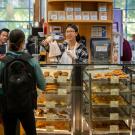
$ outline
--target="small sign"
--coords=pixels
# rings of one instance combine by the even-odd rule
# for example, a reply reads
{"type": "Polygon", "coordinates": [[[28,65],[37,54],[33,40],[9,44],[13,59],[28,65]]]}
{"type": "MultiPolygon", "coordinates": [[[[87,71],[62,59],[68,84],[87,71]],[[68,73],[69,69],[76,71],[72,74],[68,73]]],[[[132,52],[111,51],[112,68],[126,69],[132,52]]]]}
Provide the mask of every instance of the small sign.
{"type": "Polygon", "coordinates": [[[115,95],[118,96],[119,94],[119,89],[111,89],[111,95],[115,95]]]}
{"type": "Polygon", "coordinates": [[[46,126],[46,131],[50,132],[54,132],[55,127],[53,126],[46,126]]]}
{"type": "Polygon", "coordinates": [[[110,103],[110,107],[119,107],[119,102],[117,101],[111,101],[110,103]]]}
{"type": "Polygon", "coordinates": [[[110,133],[118,133],[119,129],[119,126],[117,125],[110,125],[110,133]]]}
{"type": "Polygon", "coordinates": [[[64,76],[58,76],[57,81],[59,83],[66,83],[67,81],[67,75],[66,77],[64,76]]]}
{"type": "Polygon", "coordinates": [[[117,113],[110,113],[110,120],[119,120],[119,114],[117,113]]]}
{"type": "Polygon", "coordinates": [[[118,84],[119,82],[119,77],[117,76],[112,76],[110,82],[112,84],[118,84]]]}
{"type": "Polygon", "coordinates": [[[46,77],[45,80],[46,78],[46,83],[54,83],[54,78],[52,77],[46,77]]]}
{"type": "Polygon", "coordinates": [[[58,89],[58,95],[67,95],[67,89],[58,89]]]}
{"type": "Polygon", "coordinates": [[[103,45],[101,46],[96,46],[96,52],[107,52],[107,45],[103,45]]]}
{"type": "Polygon", "coordinates": [[[46,114],[46,119],[49,120],[55,120],[56,119],[56,115],[54,114],[46,114]]]}
{"type": "Polygon", "coordinates": [[[56,103],[52,101],[53,102],[46,102],[46,107],[49,108],[55,108],[56,103]]]}

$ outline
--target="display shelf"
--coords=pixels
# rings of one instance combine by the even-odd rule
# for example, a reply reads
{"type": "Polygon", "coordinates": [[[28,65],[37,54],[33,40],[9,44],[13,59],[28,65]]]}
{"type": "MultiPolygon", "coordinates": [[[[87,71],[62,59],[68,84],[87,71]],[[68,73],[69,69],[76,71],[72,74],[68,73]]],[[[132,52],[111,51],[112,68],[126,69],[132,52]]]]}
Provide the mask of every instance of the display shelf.
{"type": "MultiPolygon", "coordinates": [[[[89,124],[91,128],[92,135],[97,134],[95,135],[100,134],[100,135],[112,133],[112,134],[119,133],[127,134],[131,134],[132,120],[132,104],[131,100],[132,94],[132,90],[130,81],[132,80],[131,76],[131,72],[129,73],[124,72],[123,68],[120,66],[112,69],[111,67],[107,66],[100,68],[100,64],[98,68],[98,65],[95,70],[93,66],[86,67],[86,69],[84,73],[82,73],[86,75],[83,78],[83,82],[85,89],[84,95],[88,95],[89,93],[89,112],[87,109],[88,107],[85,107],[84,112],[88,113],[85,113],[90,115],[90,121],[88,122],[88,116],[84,114],[85,119],[89,124]],[[113,78],[114,76],[114,80],[111,80],[111,76],[113,78]],[[120,78],[120,76],[122,77],[124,78],[120,78]]],[[[85,104],[87,104],[86,101],[85,104]]]]}
{"type": "Polygon", "coordinates": [[[38,107],[35,113],[36,122],[37,132],[43,134],[52,134],[50,135],[56,134],[60,135],[60,134],[64,135],[65,134],[71,134],[71,129],[70,125],[72,125],[72,106],[71,95],[72,97],[71,88],[71,83],[70,78],[71,80],[71,75],[72,69],[65,69],[65,67],[61,68],[60,68],[57,66],[51,67],[50,65],[50,68],[42,68],[42,70],[44,74],[46,82],[46,85],[45,92],[40,95],[39,96],[37,102],[38,100],[38,107]],[[67,130],[62,130],[64,129],[69,129],[67,130]]]}
{"type": "Polygon", "coordinates": [[[83,2],[81,1],[86,2],[105,2],[110,3],[111,2],[112,4],[113,0],[48,0],[48,2],[74,2],[72,1],[77,2],[83,2]]]}
{"type": "Polygon", "coordinates": [[[113,22],[112,20],[108,20],[104,21],[98,20],[97,21],[91,20],[87,21],[89,20],[85,21],[85,20],[80,21],[82,20],[56,20],[54,21],[53,19],[52,21],[48,21],[48,23],[83,23],[96,24],[107,24],[105,25],[110,24],[114,23],[113,22]]]}

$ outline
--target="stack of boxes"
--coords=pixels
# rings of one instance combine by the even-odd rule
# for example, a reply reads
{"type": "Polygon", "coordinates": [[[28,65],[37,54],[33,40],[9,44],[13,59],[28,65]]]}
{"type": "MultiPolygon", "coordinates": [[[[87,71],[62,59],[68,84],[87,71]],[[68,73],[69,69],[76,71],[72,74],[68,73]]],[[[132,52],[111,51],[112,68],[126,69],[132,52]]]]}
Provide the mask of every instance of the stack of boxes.
{"type": "Polygon", "coordinates": [[[100,20],[106,20],[108,19],[107,14],[107,4],[105,3],[98,3],[98,11],[82,11],[82,6],[81,2],[65,2],[65,6],[64,4],[65,8],[64,6],[65,11],[48,11],[48,20],[52,21],[52,20],[54,21],[59,20],[57,21],[72,20],[95,20],[93,21],[100,20]]]}

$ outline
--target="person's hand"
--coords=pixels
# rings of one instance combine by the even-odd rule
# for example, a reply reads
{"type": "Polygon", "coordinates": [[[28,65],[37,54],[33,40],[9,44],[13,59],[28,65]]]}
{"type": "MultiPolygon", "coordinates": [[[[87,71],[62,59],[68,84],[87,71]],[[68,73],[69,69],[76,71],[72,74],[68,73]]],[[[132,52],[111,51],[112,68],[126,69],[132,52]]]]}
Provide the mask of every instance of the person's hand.
{"type": "Polygon", "coordinates": [[[69,55],[71,58],[76,59],[76,55],[70,50],[66,50],[68,56],[69,55]]]}
{"type": "Polygon", "coordinates": [[[41,45],[46,46],[50,43],[47,42],[47,40],[43,40],[41,43],[41,45]]]}
{"type": "Polygon", "coordinates": [[[5,56],[5,54],[0,54],[0,60],[2,60],[5,56]]]}

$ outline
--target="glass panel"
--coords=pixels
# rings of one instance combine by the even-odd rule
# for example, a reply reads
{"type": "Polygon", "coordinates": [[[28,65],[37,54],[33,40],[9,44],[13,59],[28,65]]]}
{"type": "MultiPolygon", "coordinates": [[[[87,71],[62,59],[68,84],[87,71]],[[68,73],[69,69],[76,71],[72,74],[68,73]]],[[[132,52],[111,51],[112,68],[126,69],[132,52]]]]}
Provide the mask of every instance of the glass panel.
{"type": "Polygon", "coordinates": [[[10,29],[11,30],[16,29],[14,28],[18,28],[24,31],[26,35],[26,37],[27,37],[29,33],[29,29],[27,29],[27,28],[29,24],[29,22],[0,22],[0,29],[5,27],[6,28],[10,29]]]}
{"type": "Polygon", "coordinates": [[[8,20],[23,21],[29,21],[29,9],[13,9],[13,13],[12,11],[10,12],[11,11],[6,12],[8,11],[4,9],[0,9],[0,20],[8,20]]]}
{"type": "Polygon", "coordinates": [[[135,9],[135,0],[127,0],[127,9],[135,9]]]}
{"type": "MultiPolygon", "coordinates": [[[[135,10],[128,10],[127,12],[127,16],[128,22],[135,22],[135,10]]],[[[134,4],[134,6],[135,6],[135,5],[134,4]]]]}
{"type": "Polygon", "coordinates": [[[132,34],[135,34],[135,23],[127,23],[127,34],[129,38],[130,38],[132,34]]]}
{"type": "Polygon", "coordinates": [[[118,8],[125,9],[126,2],[125,1],[127,0],[115,0],[115,8],[118,8]]]}

